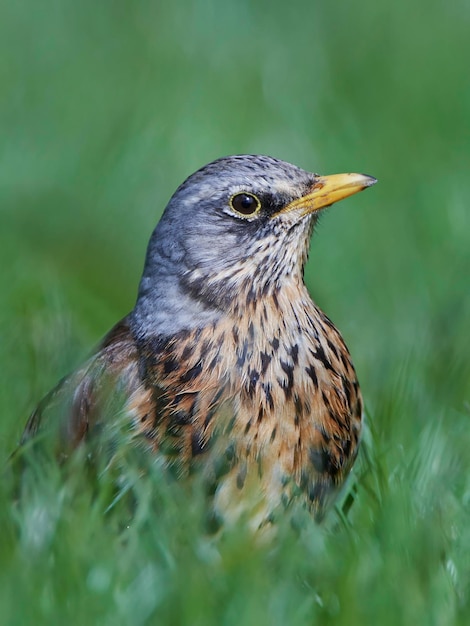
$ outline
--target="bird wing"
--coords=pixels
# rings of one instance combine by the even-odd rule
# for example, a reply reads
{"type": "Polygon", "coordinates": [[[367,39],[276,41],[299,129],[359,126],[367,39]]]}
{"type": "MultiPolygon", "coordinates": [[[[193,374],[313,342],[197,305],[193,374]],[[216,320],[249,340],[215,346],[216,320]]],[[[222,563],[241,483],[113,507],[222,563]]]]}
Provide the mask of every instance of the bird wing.
{"type": "Polygon", "coordinates": [[[54,437],[61,456],[67,456],[89,433],[100,429],[108,416],[123,409],[127,397],[141,384],[138,373],[138,362],[137,349],[130,330],[127,316],[112,328],[100,344],[97,351],[82,367],[60,381],[58,385],[43,398],[29,418],[20,441],[20,447],[32,439],[37,439],[40,434],[55,431],[59,438],[54,437]]]}

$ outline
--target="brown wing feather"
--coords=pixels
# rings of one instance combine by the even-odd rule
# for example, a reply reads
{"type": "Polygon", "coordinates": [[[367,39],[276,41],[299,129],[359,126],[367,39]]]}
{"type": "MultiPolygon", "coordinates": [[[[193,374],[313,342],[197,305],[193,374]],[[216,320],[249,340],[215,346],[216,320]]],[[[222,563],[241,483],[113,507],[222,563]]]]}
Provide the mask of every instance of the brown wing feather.
{"type": "Polygon", "coordinates": [[[61,453],[63,454],[76,447],[97,424],[111,393],[116,394],[116,388],[121,389],[124,395],[129,395],[139,385],[138,374],[138,360],[136,347],[129,328],[128,319],[124,318],[102,340],[95,355],[88,360],[83,367],[61,380],[59,384],[43,398],[28,420],[22,436],[20,444],[22,445],[43,430],[56,429],[59,435],[61,453]]]}

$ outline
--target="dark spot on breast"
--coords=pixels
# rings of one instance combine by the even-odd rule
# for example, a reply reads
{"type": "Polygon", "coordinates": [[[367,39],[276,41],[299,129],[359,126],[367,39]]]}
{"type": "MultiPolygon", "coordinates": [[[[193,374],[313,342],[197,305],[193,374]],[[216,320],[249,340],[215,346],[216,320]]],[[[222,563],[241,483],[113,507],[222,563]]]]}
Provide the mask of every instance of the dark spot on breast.
{"type": "Polygon", "coordinates": [[[274,404],[271,391],[271,385],[268,383],[263,383],[262,386],[263,390],[265,394],[266,400],[271,410],[275,409],[274,408],[274,404]]]}
{"type": "Polygon", "coordinates": [[[315,368],[313,365],[309,365],[309,366],[305,368],[305,370],[308,375],[312,380],[315,387],[316,388],[318,388],[318,381],[315,368]]]}
{"type": "Polygon", "coordinates": [[[191,424],[192,418],[192,414],[194,410],[194,403],[189,411],[180,410],[176,410],[171,413],[169,421],[169,427],[178,426],[186,426],[191,424]]]}
{"type": "Polygon", "coordinates": [[[343,390],[336,386],[334,386],[333,389],[333,391],[336,397],[341,404],[344,405],[344,401],[345,399],[344,395],[343,390]]]}
{"type": "Polygon", "coordinates": [[[207,428],[210,423],[216,412],[217,408],[216,406],[213,406],[207,413],[204,420],[204,427],[207,428]]]}
{"type": "MultiPolygon", "coordinates": [[[[172,421],[167,424],[165,434],[169,436],[165,438],[162,444],[165,448],[169,445],[169,441],[168,437],[180,438],[182,427],[173,421],[172,421]]],[[[178,444],[179,449],[180,444],[178,444]]],[[[177,445],[176,443],[173,445],[177,445]]]]}
{"type": "Polygon", "coordinates": [[[351,386],[348,380],[343,376],[341,378],[344,392],[348,406],[350,406],[351,402],[351,386]]]}
{"type": "Polygon", "coordinates": [[[275,426],[272,431],[270,438],[270,443],[272,443],[275,439],[277,430],[276,426],[275,426]]]}
{"type": "Polygon", "coordinates": [[[297,416],[301,416],[303,413],[303,404],[300,398],[296,392],[294,395],[294,405],[297,416]]]}
{"type": "Polygon", "coordinates": [[[194,344],[192,343],[188,343],[185,347],[181,355],[181,359],[182,361],[186,361],[193,353],[194,349],[194,344]]]}
{"type": "Polygon", "coordinates": [[[179,363],[174,359],[170,357],[171,358],[167,358],[164,362],[163,370],[165,374],[168,374],[175,371],[179,368],[179,363]]]}
{"type": "Polygon", "coordinates": [[[191,435],[191,452],[193,457],[197,456],[205,452],[205,447],[203,439],[200,432],[194,431],[191,435]]]}
{"type": "Polygon", "coordinates": [[[260,373],[255,370],[251,370],[249,373],[249,394],[251,397],[254,393],[256,388],[256,385],[259,379],[259,374],[260,373]]]}
{"type": "MultiPolygon", "coordinates": [[[[214,510],[209,510],[204,521],[204,531],[207,536],[214,536],[220,529],[223,525],[223,517],[214,510]]],[[[213,490],[211,494],[210,487],[207,490],[207,495],[209,496],[214,494],[218,483],[213,482],[212,485],[213,490]]]]}
{"type": "Polygon", "coordinates": [[[290,498],[288,494],[286,492],[282,492],[281,497],[281,504],[286,510],[289,505],[290,499],[290,498]]]}
{"type": "Polygon", "coordinates": [[[274,351],[277,351],[279,347],[279,339],[277,338],[273,338],[272,342],[271,340],[271,344],[272,346],[274,351]]]}
{"type": "Polygon", "coordinates": [[[246,277],[241,280],[238,281],[238,289],[240,294],[245,293],[246,293],[250,290],[252,281],[251,275],[250,277],[246,277]]]}
{"type": "Polygon", "coordinates": [[[291,357],[295,366],[296,365],[298,364],[298,359],[299,349],[297,344],[293,344],[295,345],[292,345],[289,351],[291,357]]]}
{"type": "Polygon", "coordinates": [[[251,427],[252,421],[251,423],[251,419],[246,423],[244,431],[245,436],[249,431],[251,427]]]}
{"type": "Polygon", "coordinates": [[[245,364],[246,356],[247,358],[248,346],[248,341],[245,339],[243,342],[242,351],[239,355],[237,360],[237,364],[240,368],[241,367],[245,364]]]}
{"type": "Polygon", "coordinates": [[[277,381],[279,385],[284,392],[286,400],[289,400],[292,394],[292,388],[290,387],[289,386],[287,381],[283,379],[277,377],[277,381]]]}
{"type": "Polygon", "coordinates": [[[347,358],[345,353],[341,350],[339,353],[339,356],[342,363],[345,369],[348,370],[350,366],[350,363],[348,358],[347,358]]]}
{"type": "Polygon", "coordinates": [[[237,488],[241,490],[243,488],[245,481],[247,473],[247,465],[246,463],[242,463],[239,470],[237,474],[236,481],[237,488]]]}
{"type": "Polygon", "coordinates": [[[142,373],[144,378],[149,372],[151,373],[154,368],[166,358],[169,356],[164,352],[152,352],[148,350],[148,346],[146,344],[144,348],[139,352],[139,369],[142,373]]]}
{"type": "Polygon", "coordinates": [[[324,426],[318,426],[320,427],[316,427],[317,432],[319,433],[324,443],[324,447],[326,448],[328,443],[331,439],[330,435],[327,431],[324,426]]]}
{"type": "Polygon", "coordinates": [[[286,373],[287,377],[287,382],[281,386],[283,386],[285,392],[289,391],[289,395],[293,388],[294,382],[294,366],[286,362],[281,359],[280,363],[282,370],[286,373]]]}
{"type": "Polygon", "coordinates": [[[311,330],[311,333],[318,342],[319,338],[318,330],[316,326],[315,321],[311,318],[313,317],[308,316],[307,320],[311,330]]]}
{"type": "Polygon", "coordinates": [[[232,462],[235,458],[235,445],[236,444],[232,443],[227,446],[227,447],[224,454],[225,458],[228,462],[232,462]]]}
{"type": "Polygon", "coordinates": [[[321,362],[325,367],[326,368],[332,371],[334,371],[334,369],[331,364],[329,360],[326,356],[324,351],[321,345],[319,344],[316,351],[310,350],[312,349],[309,350],[313,357],[321,362]]]}
{"type": "Polygon", "coordinates": [[[320,474],[325,473],[329,475],[333,475],[337,473],[339,468],[336,465],[332,456],[328,450],[324,449],[314,448],[309,449],[309,458],[315,470],[320,474]]]}
{"type": "Polygon", "coordinates": [[[327,489],[326,485],[319,481],[316,481],[309,485],[307,492],[309,500],[316,503],[321,507],[326,497],[328,489],[327,489]]]}
{"type": "Polygon", "coordinates": [[[194,366],[185,372],[185,373],[180,376],[180,382],[183,383],[189,382],[193,380],[199,376],[202,370],[202,364],[199,362],[194,366]]]}
{"type": "Polygon", "coordinates": [[[330,349],[337,358],[338,356],[338,352],[336,347],[327,337],[327,343],[330,349]]]}
{"type": "Polygon", "coordinates": [[[233,458],[228,459],[224,453],[220,455],[215,455],[212,468],[213,470],[215,480],[217,481],[224,476],[231,470],[232,466],[233,458]]]}
{"type": "Polygon", "coordinates": [[[342,429],[346,427],[346,420],[350,417],[346,415],[339,413],[333,409],[329,399],[322,390],[322,397],[324,404],[328,411],[329,417],[342,429]]]}
{"type": "Polygon", "coordinates": [[[247,307],[255,303],[257,293],[253,290],[252,286],[247,293],[246,302],[247,307]]]}
{"type": "Polygon", "coordinates": [[[237,346],[239,341],[239,336],[238,329],[234,326],[232,330],[232,334],[234,341],[234,342],[237,346]]]}
{"type": "Polygon", "coordinates": [[[266,372],[270,362],[271,362],[272,358],[272,356],[271,355],[266,353],[267,352],[260,352],[261,363],[262,367],[261,369],[261,373],[263,376],[266,372]]]}
{"type": "Polygon", "coordinates": [[[200,354],[202,358],[206,353],[207,352],[211,342],[210,339],[206,339],[202,344],[200,350],[200,354]]]}
{"type": "Polygon", "coordinates": [[[291,303],[292,313],[292,314],[296,322],[297,329],[299,333],[302,333],[302,327],[299,320],[296,312],[292,304],[291,303]]]}
{"type": "Polygon", "coordinates": [[[216,354],[209,364],[209,370],[213,370],[216,365],[220,362],[220,355],[218,354],[216,354]]]}
{"type": "Polygon", "coordinates": [[[276,292],[274,291],[272,294],[272,295],[273,302],[275,306],[279,311],[279,304],[276,292]]]}

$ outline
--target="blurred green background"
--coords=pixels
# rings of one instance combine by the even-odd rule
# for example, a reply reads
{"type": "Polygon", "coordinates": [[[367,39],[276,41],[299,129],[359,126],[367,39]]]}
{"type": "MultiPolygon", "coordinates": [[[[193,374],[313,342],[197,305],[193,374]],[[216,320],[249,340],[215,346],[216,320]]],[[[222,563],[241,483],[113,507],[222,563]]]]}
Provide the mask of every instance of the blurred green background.
{"type": "Polygon", "coordinates": [[[107,330],[133,306],[148,238],[170,195],[188,174],[216,157],[237,153],[265,153],[322,173],[357,171],[377,176],[379,185],[327,212],[314,239],[306,279],[316,301],[340,327],[351,349],[364,392],[371,431],[355,474],[357,495],[347,521],[333,511],[333,523],[323,529],[307,523],[299,535],[286,521],[272,545],[259,545],[239,528],[211,541],[204,535],[197,492],[188,495],[183,487],[129,479],[136,496],[136,515],[128,519],[119,508],[110,511],[105,479],[97,493],[81,473],[37,479],[22,505],[14,500],[8,480],[2,483],[0,499],[0,621],[5,624],[346,624],[470,624],[470,290],[470,161],[470,5],[467,0],[355,1],[184,0],[171,4],[152,0],[0,2],[0,367],[0,453],[3,460],[14,447],[34,403],[67,371],[78,364],[107,330]]]}

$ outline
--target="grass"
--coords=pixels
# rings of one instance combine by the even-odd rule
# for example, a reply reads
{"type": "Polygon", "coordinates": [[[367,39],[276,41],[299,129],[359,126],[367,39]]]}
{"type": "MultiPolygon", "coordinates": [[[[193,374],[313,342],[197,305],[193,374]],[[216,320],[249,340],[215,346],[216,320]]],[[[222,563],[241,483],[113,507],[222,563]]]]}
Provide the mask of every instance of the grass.
{"type": "Polygon", "coordinates": [[[32,2],[0,4],[0,255],[1,331],[0,455],[7,459],[35,402],[67,371],[78,364],[107,329],[132,307],[148,237],[173,189],[195,168],[223,154],[246,152],[267,153],[319,172],[364,171],[380,179],[377,187],[332,209],[325,217],[314,240],[306,278],[314,297],[339,326],[351,348],[365,395],[370,430],[348,491],[355,499],[346,519],[334,510],[322,528],[298,512],[281,521],[275,541],[261,546],[242,528],[227,529],[211,541],[205,533],[204,501],[198,484],[175,483],[150,464],[146,477],[137,477],[135,461],[124,450],[120,467],[90,474],[79,457],[65,473],[50,464],[30,469],[19,488],[7,474],[0,486],[0,621],[5,624],[336,624],[468,624],[470,620],[470,354],[468,269],[470,261],[469,160],[468,6],[463,0],[384,4],[364,2],[182,2],[171,7],[155,2],[32,2]]]}

